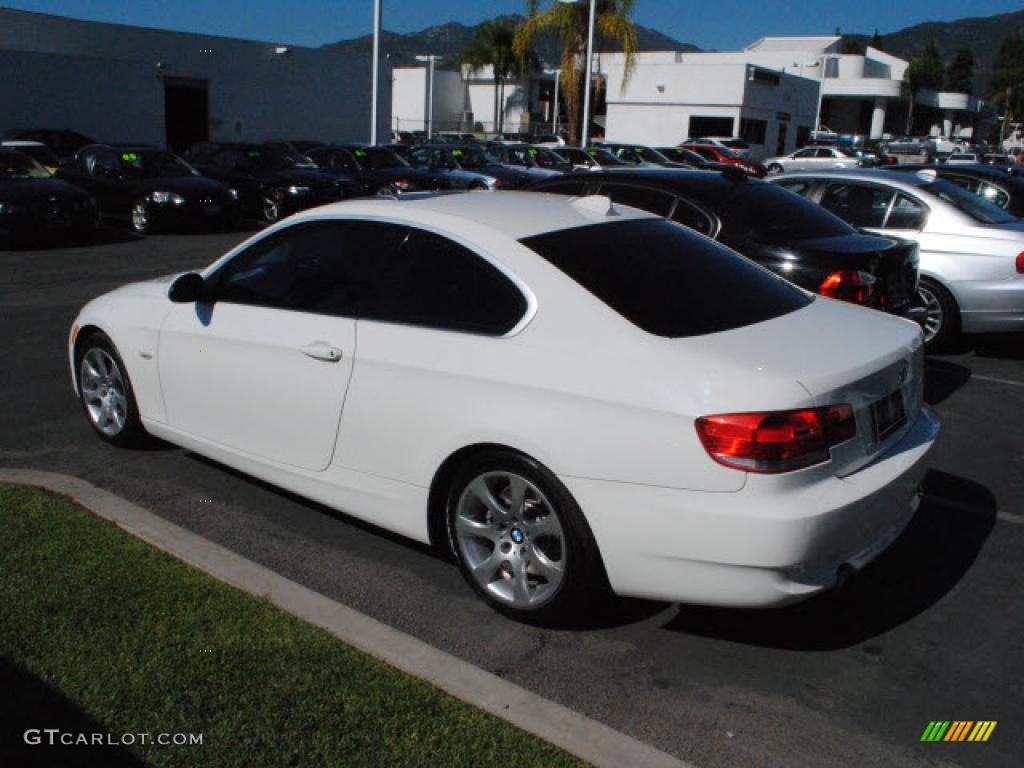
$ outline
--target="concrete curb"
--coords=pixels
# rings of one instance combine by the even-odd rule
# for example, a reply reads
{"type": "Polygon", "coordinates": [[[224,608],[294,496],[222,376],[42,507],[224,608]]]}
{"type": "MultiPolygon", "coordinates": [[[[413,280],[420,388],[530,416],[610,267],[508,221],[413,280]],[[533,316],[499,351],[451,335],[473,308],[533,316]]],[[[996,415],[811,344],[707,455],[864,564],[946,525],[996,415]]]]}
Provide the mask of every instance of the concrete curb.
{"type": "Polygon", "coordinates": [[[330,599],[176,525],[124,499],[76,477],[28,469],[0,468],[0,482],[34,486],[67,495],[100,517],[112,522],[127,532],[222,581],[251,594],[264,597],[279,608],[324,629],[350,645],[455,696],[602,768],[694,768],[693,766],[552,701],[539,696],[330,599]]]}

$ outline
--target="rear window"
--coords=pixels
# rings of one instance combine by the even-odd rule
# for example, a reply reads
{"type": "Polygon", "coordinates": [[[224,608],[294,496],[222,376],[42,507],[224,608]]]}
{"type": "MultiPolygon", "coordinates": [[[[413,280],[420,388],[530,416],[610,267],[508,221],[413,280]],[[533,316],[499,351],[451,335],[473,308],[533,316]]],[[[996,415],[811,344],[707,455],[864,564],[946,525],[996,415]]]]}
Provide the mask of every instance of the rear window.
{"type": "Polygon", "coordinates": [[[817,204],[768,183],[745,182],[734,186],[734,191],[715,209],[722,221],[722,231],[719,239],[729,245],[745,242],[780,243],[799,240],[808,240],[849,235],[855,232],[853,228],[817,204]]]}
{"type": "Polygon", "coordinates": [[[809,304],[814,298],[745,258],[674,223],[656,218],[593,225],[537,235],[521,241],[627,320],[648,333],[669,338],[691,337],[739,328],[793,312],[809,304]]]}

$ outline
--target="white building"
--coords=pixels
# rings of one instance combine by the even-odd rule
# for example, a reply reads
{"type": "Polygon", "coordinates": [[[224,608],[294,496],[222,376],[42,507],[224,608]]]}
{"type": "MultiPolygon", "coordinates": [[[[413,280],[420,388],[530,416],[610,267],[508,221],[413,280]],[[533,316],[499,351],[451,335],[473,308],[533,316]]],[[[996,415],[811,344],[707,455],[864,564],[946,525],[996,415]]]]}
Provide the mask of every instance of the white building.
{"type": "MultiPolygon", "coordinates": [[[[367,140],[370,130],[370,56],[344,57],[331,50],[87,21],[0,8],[0,130],[19,128],[71,129],[104,142],[169,145],[178,150],[196,141],[261,141],[274,138],[331,141],[367,140]]],[[[386,132],[390,99],[385,75],[378,126],[386,132]]]]}

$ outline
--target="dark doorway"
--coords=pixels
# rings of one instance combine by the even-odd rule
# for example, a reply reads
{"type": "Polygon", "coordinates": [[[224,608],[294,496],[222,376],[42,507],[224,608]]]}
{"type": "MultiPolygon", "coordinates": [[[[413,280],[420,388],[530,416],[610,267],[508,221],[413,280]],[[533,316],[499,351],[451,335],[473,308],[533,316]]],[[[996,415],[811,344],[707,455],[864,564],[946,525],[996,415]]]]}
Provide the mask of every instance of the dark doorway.
{"type": "Polygon", "coordinates": [[[776,148],[776,156],[781,156],[785,154],[786,143],[788,128],[788,124],[783,122],[779,122],[778,127],[778,136],[776,148]]]}
{"type": "Polygon", "coordinates": [[[165,83],[165,111],[167,148],[175,152],[181,152],[196,142],[208,141],[209,135],[208,106],[208,87],[206,81],[166,78],[165,83]]]}

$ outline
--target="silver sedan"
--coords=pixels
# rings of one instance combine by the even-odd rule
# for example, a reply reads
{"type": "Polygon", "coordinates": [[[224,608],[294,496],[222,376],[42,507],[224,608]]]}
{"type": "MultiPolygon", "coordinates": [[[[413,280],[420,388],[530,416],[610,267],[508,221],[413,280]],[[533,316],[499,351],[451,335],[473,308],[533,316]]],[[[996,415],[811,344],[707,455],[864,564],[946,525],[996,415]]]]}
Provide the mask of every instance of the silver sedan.
{"type": "Polygon", "coordinates": [[[792,171],[815,170],[822,170],[858,167],[861,161],[860,157],[853,151],[844,147],[829,147],[813,146],[798,150],[788,155],[770,158],[764,161],[768,173],[773,175],[792,171]]]}
{"type": "Polygon", "coordinates": [[[916,241],[920,247],[920,290],[927,309],[925,336],[932,350],[942,347],[960,332],[1024,331],[1024,223],[991,203],[925,170],[912,174],[875,170],[798,173],[772,180],[779,185],[816,202],[857,228],[916,241]]]}

